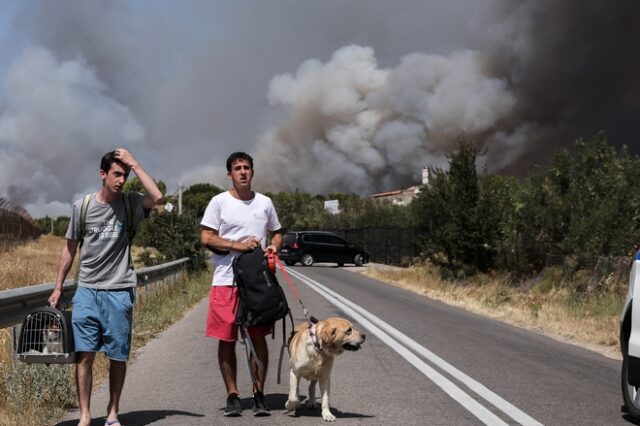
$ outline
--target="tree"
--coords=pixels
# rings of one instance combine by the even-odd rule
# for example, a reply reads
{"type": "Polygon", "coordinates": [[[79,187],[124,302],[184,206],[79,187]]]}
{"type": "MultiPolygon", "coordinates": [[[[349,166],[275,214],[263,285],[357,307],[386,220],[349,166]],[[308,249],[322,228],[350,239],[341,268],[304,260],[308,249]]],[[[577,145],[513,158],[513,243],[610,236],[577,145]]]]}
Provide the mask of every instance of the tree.
{"type": "Polygon", "coordinates": [[[446,267],[451,270],[457,270],[467,266],[484,270],[489,266],[486,255],[487,243],[478,219],[478,206],[480,198],[480,192],[475,163],[478,151],[472,142],[463,137],[459,141],[458,151],[449,156],[449,171],[430,168],[430,174],[433,178],[430,184],[423,187],[414,204],[414,212],[416,223],[426,230],[426,234],[422,235],[422,246],[428,256],[436,262],[442,264],[441,258],[444,254],[446,267]]]}
{"type": "Polygon", "coordinates": [[[190,213],[179,215],[175,210],[171,213],[164,211],[154,212],[141,225],[134,240],[134,244],[143,247],[152,247],[158,250],[160,256],[153,260],[148,257],[142,260],[147,266],[167,262],[189,256],[191,268],[195,269],[202,268],[205,264],[203,251],[200,245],[200,235],[199,220],[190,213]]]}
{"type": "Polygon", "coordinates": [[[224,191],[222,189],[214,185],[207,183],[198,183],[190,186],[182,195],[182,199],[183,211],[188,211],[194,216],[200,218],[204,215],[204,212],[211,198],[224,191]]]}
{"type": "MultiPolygon", "coordinates": [[[[132,178],[128,179],[123,188],[123,192],[139,192],[144,193],[145,191],[143,186],[140,180],[137,176],[133,176],[132,178]]],[[[160,191],[164,194],[166,194],[166,184],[161,180],[154,180],[160,191]]]]}
{"type": "Polygon", "coordinates": [[[515,212],[519,207],[517,200],[519,184],[515,178],[505,176],[496,175],[492,176],[482,176],[479,180],[479,197],[476,209],[478,231],[482,241],[477,253],[477,263],[479,268],[485,270],[491,267],[512,267],[518,265],[515,249],[515,238],[517,234],[515,227],[515,212]]]}
{"type": "Polygon", "coordinates": [[[281,192],[279,193],[266,193],[272,200],[282,227],[285,231],[296,230],[301,230],[322,229],[329,215],[324,209],[324,196],[320,195],[314,196],[307,193],[293,193],[281,192]]]}

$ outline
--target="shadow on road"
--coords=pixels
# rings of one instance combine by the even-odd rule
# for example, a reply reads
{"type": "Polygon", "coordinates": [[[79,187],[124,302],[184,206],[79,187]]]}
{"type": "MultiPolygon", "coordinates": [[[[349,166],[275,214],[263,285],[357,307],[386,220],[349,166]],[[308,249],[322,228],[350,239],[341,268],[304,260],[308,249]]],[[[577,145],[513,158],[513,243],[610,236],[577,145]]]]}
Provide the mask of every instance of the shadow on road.
{"type": "Polygon", "coordinates": [[[640,421],[634,419],[628,414],[624,414],[622,417],[628,422],[635,425],[640,425],[640,421]]]}
{"type": "MultiPolygon", "coordinates": [[[[284,406],[288,398],[288,394],[279,394],[269,394],[264,396],[272,412],[279,411],[284,412],[284,406]]],[[[293,413],[288,414],[293,418],[300,417],[314,417],[321,418],[321,409],[319,408],[315,409],[302,406],[293,413]]],[[[339,410],[334,407],[331,407],[331,412],[335,415],[337,419],[355,418],[360,419],[372,418],[376,416],[357,413],[344,412],[339,410]]],[[[252,398],[242,398],[241,403],[243,409],[251,410],[252,404],[252,398]]]]}
{"type": "MultiPolygon", "coordinates": [[[[133,411],[125,413],[122,413],[118,416],[120,421],[128,426],[144,426],[166,418],[175,416],[198,417],[204,417],[204,414],[199,414],[177,410],[144,410],[142,411],[133,411]]],[[[104,426],[105,422],[105,417],[100,417],[92,420],[91,426],[104,426]]],[[[56,426],[73,426],[77,425],[77,420],[69,420],[57,424],[56,426]]],[[[178,419],[175,424],[179,424],[178,419]]]]}

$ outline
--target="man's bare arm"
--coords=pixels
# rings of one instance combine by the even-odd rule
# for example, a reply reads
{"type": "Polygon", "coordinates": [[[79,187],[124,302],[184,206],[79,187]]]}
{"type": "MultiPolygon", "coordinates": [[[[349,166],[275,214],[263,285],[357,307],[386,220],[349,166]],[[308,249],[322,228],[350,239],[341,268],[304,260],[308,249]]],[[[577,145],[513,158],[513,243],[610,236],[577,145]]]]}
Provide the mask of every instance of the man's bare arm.
{"type": "Polygon", "coordinates": [[[242,252],[248,252],[260,246],[260,239],[252,238],[242,241],[238,241],[227,239],[220,237],[217,230],[205,226],[201,226],[200,241],[202,246],[214,252],[227,252],[231,250],[242,252]]]}
{"type": "Polygon", "coordinates": [[[54,290],[48,300],[50,306],[54,307],[58,305],[62,290],[63,284],[73,263],[79,242],[77,241],[67,239],[65,244],[62,249],[58,265],[58,270],[56,278],[54,290]]]}
{"type": "Polygon", "coordinates": [[[282,230],[281,229],[272,232],[271,240],[271,244],[267,247],[267,251],[270,249],[274,251],[277,254],[281,248],[283,236],[282,234],[282,230]]]}

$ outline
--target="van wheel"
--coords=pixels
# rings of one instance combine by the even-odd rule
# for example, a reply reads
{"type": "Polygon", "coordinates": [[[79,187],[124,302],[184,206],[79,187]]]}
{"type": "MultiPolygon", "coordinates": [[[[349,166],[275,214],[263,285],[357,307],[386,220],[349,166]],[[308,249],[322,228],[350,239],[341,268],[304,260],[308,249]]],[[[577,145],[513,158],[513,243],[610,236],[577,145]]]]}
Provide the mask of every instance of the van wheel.
{"type": "Polygon", "coordinates": [[[344,265],[344,263],[340,262],[338,263],[337,264],[338,267],[343,267],[344,265]]]}
{"type": "Polygon", "coordinates": [[[307,266],[312,266],[314,262],[314,260],[313,256],[309,253],[305,253],[301,258],[301,261],[302,265],[307,266]]]}
{"type": "Polygon", "coordinates": [[[354,262],[355,266],[362,266],[364,262],[363,263],[363,258],[362,254],[357,254],[354,258],[354,262]]]}
{"type": "Polygon", "coordinates": [[[628,413],[633,419],[640,419],[640,388],[629,384],[628,381],[628,355],[624,349],[621,377],[622,393],[625,406],[628,413]]]}
{"type": "Polygon", "coordinates": [[[286,263],[285,264],[288,266],[294,266],[295,264],[295,262],[293,261],[288,260],[284,262],[286,263]]]}

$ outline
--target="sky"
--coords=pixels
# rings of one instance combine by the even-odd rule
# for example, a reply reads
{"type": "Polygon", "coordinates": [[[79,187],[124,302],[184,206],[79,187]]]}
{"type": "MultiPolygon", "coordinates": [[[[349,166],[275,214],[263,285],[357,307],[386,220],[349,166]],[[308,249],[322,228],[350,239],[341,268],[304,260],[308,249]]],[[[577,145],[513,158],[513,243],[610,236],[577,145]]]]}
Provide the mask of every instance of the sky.
{"type": "Polygon", "coordinates": [[[525,175],[534,164],[544,163],[554,150],[604,130],[614,145],[638,146],[635,119],[640,99],[638,38],[640,31],[640,3],[635,1],[523,0],[324,0],[153,1],[6,0],[0,8],[0,196],[26,208],[34,217],[68,215],[72,201],[100,187],[98,172],[101,155],[117,147],[127,147],[150,175],[165,182],[173,195],[179,186],[207,181],[227,189],[225,162],[230,152],[245,150],[255,157],[255,188],[260,191],[344,192],[366,195],[418,184],[422,167],[447,167],[447,158],[464,134],[485,151],[478,166],[490,173],[525,175]]]}

